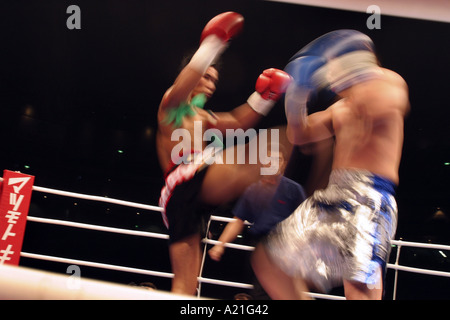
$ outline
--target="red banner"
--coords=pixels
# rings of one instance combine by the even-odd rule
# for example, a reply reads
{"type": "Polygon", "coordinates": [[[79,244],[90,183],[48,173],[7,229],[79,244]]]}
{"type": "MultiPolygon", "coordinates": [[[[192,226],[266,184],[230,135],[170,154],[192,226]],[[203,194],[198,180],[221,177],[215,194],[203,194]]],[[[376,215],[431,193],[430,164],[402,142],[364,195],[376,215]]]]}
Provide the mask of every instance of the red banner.
{"type": "Polygon", "coordinates": [[[29,207],[31,199],[32,189],[34,181],[34,176],[27,175],[17,172],[5,170],[3,177],[3,182],[0,186],[1,191],[0,202],[0,265],[5,264],[18,265],[20,257],[29,207]]]}

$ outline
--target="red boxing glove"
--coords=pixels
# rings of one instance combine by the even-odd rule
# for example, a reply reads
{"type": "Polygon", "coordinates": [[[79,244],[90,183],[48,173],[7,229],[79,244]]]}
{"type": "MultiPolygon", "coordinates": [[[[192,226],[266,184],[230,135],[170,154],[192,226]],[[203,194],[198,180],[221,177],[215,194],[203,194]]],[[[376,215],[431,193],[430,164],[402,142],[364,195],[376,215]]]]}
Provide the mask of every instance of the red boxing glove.
{"type": "Polygon", "coordinates": [[[231,38],[237,35],[242,31],[243,27],[244,20],[243,16],[238,13],[233,12],[229,11],[218,15],[211,19],[206,25],[201,35],[200,42],[203,42],[204,39],[210,35],[215,35],[223,41],[226,42],[231,38]]]}
{"type": "Polygon", "coordinates": [[[240,14],[233,12],[226,12],[216,16],[207,23],[201,35],[200,46],[190,61],[190,67],[198,71],[199,73],[204,74],[209,66],[219,57],[226,48],[231,37],[235,36],[242,30],[244,18],[240,14]]]}
{"type": "Polygon", "coordinates": [[[270,68],[272,69],[267,69],[261,74],[257,80],[255,87],[256,91],[260,93],[262,98],[266,100],[278,100],[283,93],[285,93],[288,86],[292,79],[290,75],[283,71],[278,69],[270,68]]]}
{"type": "Polygon", "coordinates": [[[281,70],[272,68],[266,70],[258,77],[255,87],[256,91],[250,96],[247,102],[255,111],[263,115],[267,115],[277,100],[286,92],[287,88],[292,80],[291,76],[285,72],[281,70]]]}

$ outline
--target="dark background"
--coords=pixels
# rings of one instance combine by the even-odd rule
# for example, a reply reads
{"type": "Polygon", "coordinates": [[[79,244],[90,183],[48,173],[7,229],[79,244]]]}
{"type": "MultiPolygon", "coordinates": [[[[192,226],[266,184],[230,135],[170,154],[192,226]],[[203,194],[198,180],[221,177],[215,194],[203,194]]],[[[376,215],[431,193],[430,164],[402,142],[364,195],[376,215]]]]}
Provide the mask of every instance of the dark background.
{"type": "MultiPolygon", "coordinates": [[[[450,25],[445,23],[386,16],[381,17],[381,29],[368,30],[366,26],[368,14],[271,2],[243,0],[213,1],[202,0],[166,1],[111,0],[107,1],[3,1],[0,5],[0,128],[1,146],[0,169],[16,170],[36,176],[34,185],[155,205],[163,182],[155,151],[156,112],[162,95],[176,77],[183,56],[197,48],[200,34],[205,23],[219,12],[232,11],[240,12],[246,19],[243,33],[233,41],[223,56],[223,65],[217,92],[208,105],[214,110],[229,110],[245,101],[253,91],[255,81],[262,70],[270,67],[283,68],[290,57],[304,45],[324,33],[341,28],[357,29],[369,35],[375,43],[381,63],[405,77],[410,89],[411,112],[405,122],[405,139],[397,198],[400,213],[397,239],[448,244],[450,232],[448,218],[450,169],[448,83],[450,48],[448,44],[450,25]],[[74,3],[81,8],[81,30],[68,30],[66,8],[74,3]]],[[[171,272],[165,242],[30,223],[27,227],[23,251],[171,272]]],[[[29,215],[165,233],[159,213],[52,196],[34,192],[29,215]]],[[[450,298],[449,285],[441,285],[446,279],[429,276],[423,280],[420,275],[400,274],[398,298],[450,298]],[[409,290],[408,283],[416,288],[422,286],[422,290],[409,290]]],[[[233,258],[226,256],[220,265],[207,260],[208,272],[218,277],[249,283],[248,267],[240,253],[233,258]]],[[[408,265],[449,271],[449,260],[437,251],[402,248],[402,259],[408,265]]],[[[126,283],[147,281],[149,277],[85,268],[85,276],[126,283]]],[[[272,112],[259,124],[260,128],[286,124],[283,105],[280,101],[272,112]]],[[[65,267],[23,258],[20,264],[65,272],[65,267]]],[[[233,292],[221,287],[218,293],[211,288],[209,296],[231,298],[233,292]]],[[[168,289],[170,281],[151,279],[162,289],[168,289]]],[[[217,235],[224,226],[219,224],[214,229],[217,235]]]]}

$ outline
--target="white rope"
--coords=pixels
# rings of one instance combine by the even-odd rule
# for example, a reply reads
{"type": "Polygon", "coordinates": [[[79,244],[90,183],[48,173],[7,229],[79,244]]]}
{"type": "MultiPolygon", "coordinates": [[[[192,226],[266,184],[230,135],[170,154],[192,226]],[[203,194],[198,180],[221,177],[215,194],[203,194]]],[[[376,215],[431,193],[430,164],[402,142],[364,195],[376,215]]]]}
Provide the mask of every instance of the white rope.
{"type": "MultiPolygon", "coordinates": [[[[101,263],[72,259],[58,257],[24,252],[21,252],[21,257],[42,260],[55,262],[68,264],[79,265],[90,267],[101,268],[111,270],[134,273],[147,275],[168,278],[174,278],[174,273],[169,273],[143,269],[127,267],[101,263]]],[[[220,280],[213,279],[201,277],[198,277],[198,281],[200,282],[219,285],[226,286],[244,288],[248,289],[254,287],[248,284],[236,282],[220,280]]]]}
{"type": "MultiPolygon", "coordinates": [[[[162,239],[168,239],[169,235],[156,233],[139,231],[124,229],[92,225],[67,221],[27,216],[27,220],[40,223],[52,224],[87,229],[108,232],[138,236],[148,237],[162,239]]],[[[450,273],[410,267],[402,266],[391,264],[387,264],[387,268],[423,274],[450,277],[450,273]]],[[[398,245],[405,246],[429,248],[429,249],[450,250],[450,246],[440,245],[401,241],[394,241],[391,243],[398,245]]],[[[248,251],[253,251],[255,247],[231,243],[224,243],[225,247],[248,251]]],[[[202,242],[214,245],[222,242],[204,238],[202,242]]]]}
{"type": "Polygon", "coordinates": [[[243,245],[231,243],[222,243],[224,242],[208,239],[204,238],[203,241],[205,243],[214,245],[218,244],[222,244],[226,247],[231,248],[238,249],[246,251],[254,251],[255,248],[252,246],[243,245]]]}
{"type": "MultiPolygon", "coordinates": [[[[234,218],[224,217],[221,216],[211,215],[211,217],[210,219],[214,221],[227,222],[231,222],[237,219],[234,218]]],[[[244,221],[244,224],[247,225],[251,225],[253,224],[247,221],[244,221]]]]}
{"type": "Polygon", "coordinates": [[[254,286],[250,284],[240,283],[228,281],[213,279],[201,277],[199,277],[198,280],[203,283],[206,283],[220,285],[225,286],[242,288],[247,289],[252,289],[253,287],[254,286]]]}
{"type": "Polygon", "coordinates": [[[71,192],[63,191],[47,188],[37,186],[33,186],[33,191],[35,191],[52,194],[63,196],[76,198],[88,200],[97,201],[115,204],[132,207],[142,209],[153,211],[158,211],[162,212],[163,208],[156,206],[148,205],[110,198],[105,197],[82,194],[71,192]]]}
{"type": "MultiPolygon", "coordinates": [[[[168,239],[169,235],[115,228],[91,225],[66,221],[34,217],[29,216],[27,219],[30,221],[82,228],[100,231],[110,232],[163,239],[168,239]]],[[[21,253],[21,256],[32,258],[48,260],[66,263],[83,265],[114,270],[132,272],[172,278],[174,274],[154,271],[131,268],[78,260],[61,258],[25,253],[21,253]]],[[[102,197],[63,191],[35,186],[32,187],[34,191],[54,194],[64,196],[96,201],[104,202],[154,211],[163,211],[161,207],[102,197]]],[[[450,272],[437,271],[403,266],[395,264],[387,264],[387,267],[392,269],[437,276],[450,277],[450,272]]],[[[444,245],[402,241],[403,240],[393,240],[392,244],[400,247],[405,246],[441,250],[450,250],[450,246],[444,245]]],[[[211,279],[199,277],[200,282],[250,289],[253,285],[227,281],[211,279]]],[[[250,251],[254,250],[254,247],[230,243],[225,243],[226,247],[242,250],[250,251]]],[[[211,220],[222,222],[230,222],[234,220],[233,218],[223,217],[212,215],[211,220]]],[[[326,299],[346,299],[338,296],[321,295],[313,293],[311,296],[317,295],[318,298],[322,297],[326,299]]],[[[204,243],[213,245],[221,242],[209,239],[203,239],[204,243]]],[[[248,226],[252,223],[245,221],[248,226]]]]}
{"type": "Polygon", "coordinates": [[[393,269],[403,271],[416,273],[430,275],[445,277],[450,277],[450,272],[437,271],[433,270],[417,268],[404,266],[392,264],[387,264],[387,267],[393,269]]]}
{"type": "MultiPolygon", "coordinates": [[[[163,211],[163,208],[157,206],[149,205],[127,201],[116,199],[98,196],[89,195],[76,193],[41,187],[37,186],[33,186],[33,190],[40,192],[54,194],[62,196],[72,197],[82,199],[104,202],[137,208],[154,211],[163,211]]],[[[393,240],[392,244],[404,246],[408,246],[441,250],[450,250],[450,246],[445,245],[431,244],[422,243],[414,242],[408,242],[400,240],[393,240]]],[[[224,217],[212,215],[211,220],[223,222],[230,222],[234,220],[234,218],[224,217]]],[[[244,224],[251,225],[247,220],[244,224]]]]}
{"type": "MultiPolygon", "coordinates": [[[[200,269],[198,277],[202,278],[204,266],[206,259],[207,245],[205,245],[203,249],[203,253],[202,256],[200,269]]],[[[197,291],[197,296],[200,297],[201,293],[202,286],[202,282],[198,282],[197,291]]],[[[206,233],[207,234],[209,234],[209,229],[212,221],[210,218],[207,224],[206,233]]]]}
{"type": "Polygon", "coordinates": [[[73,227],[86,229],[107,232],[138,236],[155,238],[162,239],[169,239],[169,235],[150,232],[139,231],[126,229],[117,228],[100,226],[74,222],[44,218],[29,216],[28,215],[27,220],[29,221],[41,223],[57,225],[73,227]]]}
{"type": "Polygon", "coordinates": [[[101,268],[111,270],[127,272],[142,274],[167,278],[173,278],[173,273],[169,273],[149,270],[127,267],[101,263],[85,261],[81,260],[64,258],[52,256],[23,252],[19,255],[22,257],[35,259],[56,262],[68,264],[81,265],[89,267],[101,268]]]}
{"type": "MultiPolygon", "coordinates": [[[[397,293],[398,279],[398,270],[395,270],[394,272],[394,276],[393,293],[393,300],[396,300],[397,293]]],[[[398,265],[400,257],[400,253],[401,253],[402,246],[397,246],[397,249],[395,261],[395,265],[398,265]]]]}
{"type": "Polygon", "coordinates": [[[450,246],[449,245],[431,244],[427,243],[409,242],[401,240],[392,240],[391,243],[398,246],[406,246],[419,248],[423,248],[441,250],[450,250],[450,246]]]}
{"type": "MultiPolygon", "coordinates": [[[[448,245],[432,244],[415,242],[411,242],[400,240],[392,240],[391,242],[393,245],[404,246],[423,248],[433,249],[440,250],[450,250],[450,246],[448,245]]],[[[222,222],[231,222],[235,220],[234,218],[224,217],[211,215],[211,220],[222,222]]],[[[250,225],[252,224],[246,221],[246,224],[250,225]]]]}
{"type": "Polygon", "coordinates": [[[306,292],[306,294],[313,298],[323,299],[330,300],[346,300],[346,297],[333,295],[323,294],[308,292],[306,292]]]}

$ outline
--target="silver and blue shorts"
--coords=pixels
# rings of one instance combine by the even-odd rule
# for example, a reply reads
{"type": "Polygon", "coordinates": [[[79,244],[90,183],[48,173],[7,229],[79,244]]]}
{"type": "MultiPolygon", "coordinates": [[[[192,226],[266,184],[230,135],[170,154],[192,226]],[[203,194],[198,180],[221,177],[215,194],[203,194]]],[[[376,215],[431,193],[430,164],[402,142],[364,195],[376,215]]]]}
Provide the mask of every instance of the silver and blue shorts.
{"type": "Polygon", "coordinates": [[[306,200],[286,219],[273,230],[264,241],[266,250],[271,258],[284,272],[293,277],[300,277],[311,283],[318,291],[327,292],[332,288],[341,285],[343,279],[355,281],[375,286],[379,278],[379,265],[384,274],[391,247],[391,241],[394,237],[397,225],[397,205],[395,199],[395,185],[391,181],[363,170],[338,169],[332,171],[327,188],[316,192],[306,200]]]}

